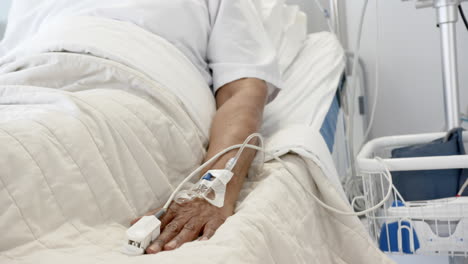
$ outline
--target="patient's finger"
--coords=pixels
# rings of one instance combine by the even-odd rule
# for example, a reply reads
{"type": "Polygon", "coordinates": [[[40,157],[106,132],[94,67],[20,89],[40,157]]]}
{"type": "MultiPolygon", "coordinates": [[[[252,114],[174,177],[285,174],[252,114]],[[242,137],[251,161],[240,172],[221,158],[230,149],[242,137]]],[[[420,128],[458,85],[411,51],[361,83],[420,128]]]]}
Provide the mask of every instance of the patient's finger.
{"type": "Polygon", "coordinates": [[[176,210],[173,209],[172,206],[171,206],[164,215],[160,218],[161,224],[161,225],[160,229],[162,230],[175,218],[176,214],[176,210]]]}
{"type": "MultiPolygon", "coordinates": [[[[153,215],[160,211],[162,207],[160,207],[160,208],[152,210],[150,210],[147,214],[146,212],[145,216],[153,215]]],[[[130,225],[133,225],[141,219],[143,217],[139,217],[135,219],[130,222],[130,225]]]]}
{"type": "Polygon", "coordinates": [[[143,217],[139,217],[135,219],[130,222],[131,227],[133,225],[141,219],[143,217]]]}
{"type": "Polygon", "coordinates": [[[219,219],[213,219],[206,224],[204,228],[202,238],[201,236],[200,241],[204,241],[209,239],[214,235],[216,231],[224,222],[223,220],[219,219]]]}
{"type": "Polygon", "coordinates": [[[200,233],[202,229],[203,225],[200,221],[200,220],[196,218],[191,218],[184,226],[178,235],[168,243],[164,246],[164,250],[171,250],[175,249],[179,247],[183,244],[187,242],[190,242],[196,239],[200,233]]]}
{"type": "Polygon", "coordinates": [[[185,224],[185,222],[182,222],[182,219],[174,219],[176,220],[171,221],[163,230],[159,237],[154,241],[152,243],[146,250],[147,255],[148,254],[154,254],[160,252],[163,248],[165,244],[171,240],[178,234],[185,224]]]}

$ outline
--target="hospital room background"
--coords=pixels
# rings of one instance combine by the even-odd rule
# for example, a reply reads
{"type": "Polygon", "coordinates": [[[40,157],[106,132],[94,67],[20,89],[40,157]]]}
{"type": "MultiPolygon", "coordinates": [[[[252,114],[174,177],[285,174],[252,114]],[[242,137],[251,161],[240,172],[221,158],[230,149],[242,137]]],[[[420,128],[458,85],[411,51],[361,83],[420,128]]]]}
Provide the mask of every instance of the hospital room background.
{"type": "MultiPolygon", "coordinates": [[[[377,105],[370,138],[394,135],[442,131],[444,124],[444,109],[442,83],[440,45],[440,34],[435,22],[435,12],[432,8],[417,10],[411,1],[389,0],[382,1],[370,0],[363,31],[361,56],[365,66],[366,78],[366,95],[367,109],[371,108],[369,104],[373,102],[376,88],[378,88],[377,105]]],[[[340,29],[339,38],[346,50],[353,50],[358,28],[359,15],[363,0],[340,0],[340,29]]],[[[458,57],[460,85],[460,102],[462,114],[468,117],[468,31],[460,21],[457,26],[458,57]]],[[[314,0],[289,0],[290,4],[299,4],[308,16],[308,32],[315,32],[326,30],[327,26],[324,14],[320,12],[314,0]]],[[[447,257],[402,256],[393,258],[399,263],[448,263],[447,257]]],[[[0,40],[5,29],[10,0],[0,0],[0,40]]],[[[322,1],[325,7],[329,1],[322,1]]],[[[462,125],[467,128],[467,122],[462,125]]]]}

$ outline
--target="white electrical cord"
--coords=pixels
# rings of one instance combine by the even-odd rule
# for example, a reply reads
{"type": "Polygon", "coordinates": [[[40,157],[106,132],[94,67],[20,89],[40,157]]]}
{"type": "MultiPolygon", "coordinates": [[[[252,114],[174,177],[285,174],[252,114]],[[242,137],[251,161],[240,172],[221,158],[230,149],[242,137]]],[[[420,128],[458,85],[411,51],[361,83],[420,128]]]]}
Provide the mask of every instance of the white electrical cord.
{"type": "MultiPolygon", "coordinates": [[[[351,100],[347,118],[348,128],[347,135],[350,142],[348,152],[351,162],[351,172],[345,181],[345,188],[348,194],[352,195],[354,193],[356,194],[361,191],[356,187],[351,187],[353,178],[356,173],[354,157],[354,124],[353,120],[354,116],[354,103],[356,95],[356,91],[359,59],[360,57],[362,33],[364,22],[368,4],[368,0],[365,0],[361,10],[361,14],[360,18],[352,68],[352,76],[349,89],[351,100]]],[[[222,151],[203,164],[188,176],[175,190],[165,205],[162,210],[166,211],[170,205],[175,196],[183,186],[210,164],[226,153],[235,149],[240,149],[234,159],[233,164],[227,165],[231,171],[243,151],[246,147],[260,151],[271,156],[280,163],[291,173],[293,173],[282,160],[273,153],[268,152],[263,149],[263,138],[258,134],[252,134],[243,144],[235,145],[228,148],[222,151]],[[247,144],[254,136],[259,138],[261,147],[247,144]]],[[[333,212],[344,215],[351,215],[360,216],[377,209],[384,204],[386,200],[390,197],[393,184],[390,172],[382,162],[385,167],[385,175],[390,185],[388,193],[382,201],[371,208],[358,212],[359,213],[341,211],[326,204],[312,193],[310,193],[315,200],[323,207],[333,212]]],[[[369,124],[364,135],[364,140],[368,137],[373,124],[377,102],[378,90],[378,77],[377,75],[376,82],[375,94],[370,117],[369,124]]],[[[320,2],[319,0],[315,0],[316,5],[325,16],[331,32],[335,32],[330,22],[329,15],[327,11],[320,2]]],[[[377,47],[379,40],[377,37],[377,47]]],[[[378,5],[375,7],[378,9],[378,5]]]]}
{"type": "MultiPolygon", "coordinates": [[[[362,211],[356,212],[342,211],[331,206],[326,204],[321,200],[313,193],[307,190],[306,190],[313,198],[316,202],[324,208],[337,214],[348,216],[361,216],[378,209],[390,198],[392,191],[393,187],[393,183],[390,171],[385,164],[381,159],[377,158],[377,160],[380,160],[383,166],[385,171],[384,175],[386,179],[387,179],[389,183],[389,187],[388,191],[383,199],[377,204],[372,207],[362,211]]],[[[263,150],[255,146],[254,145],[255,149],[263,151],[267,154],[272,156],[276,160],[282,164],[289,173],[293,175],[292,170],[288,167],[286,163],[273,153],[263,150]]]]}
{"type": "Polygon", "coordinates": [[[375,69],[375,82],[374,95],[373,102],[370,114],[369,122],[366,130],[363,137],[363,144],[364,144],[369,136],[371,130],[373,126],[375,115],[378,100],[379,90],[379,80],[380,82],[379,65],[380,60],[379,52],[380,30],[380,20],[379,1],[377,0],[376,3],[376,39],[375,52],[376,56],[375,69]]]}
{"type": "Polygon", "coordinates": [[[360,49],[362,36],[362,32],[364,20],[367,9],[368,4],[368,0],[364,0],[364,4],[361,11],[361,15],[358,32],[357,36],[352,69],[352,77],[350,83],[349,91],[351,95],[351,101],[349,109],[348,118],[349,129],[348,132],[348,140],[350,140],[350,157],[352,160],[351,164],[352,170],[352,174],[356,173],[355,172],[354,165],[354,159],[351,157],[354,157],[354,122],[351,122],[354,116],[354,103],[356,92],[357,81],[358,75],[358,66],[360,55],[360,49]]]}
{"type": "Polygon", "coordinates": [[[320,1],[321,0],[315,0],[315,2],[318,8],[324,15],[325,19],[326,19],[329,30],[331,33],[335,33],[334,30],[334,29],[331,23],[330,18],[329,12],[324,8],[320,1]]]}
{"type": "Polygon", "coordinates": [[[352,187],[353,176],[354,178],[356,174],[354,155],[355,157],[354,148],[354,110],[356,93],[357,81],[359,72],[358,69],[361,47],[362,32],[363,28],[368,4],[368,0],[364,0],[363,6],[362,6],[355,46],[353,63],[352,68],[352,75],[349,88],[347,91],[350,95],[350,102],[348,99],[348,114],[346,118],[346,123],[348,124],[347,131],[347,136],[349,144],[347,149],[350,162],[350,172],[346,177],[344,181],[345,192],[350,196],[355,196],[360,195],[360,190],[352,187]]]}
{"type": "MultiPolygon", "coordinates": [[[[203,164],[193,172],[185,179],[181,183],[174,191],[160,212],[165,212],[169,207],[171,203],[184,184],[191,180],[194,176],[199,174],[204,168],[217,159],[226,153],[235,149],[240,149],[235,157],[240,157],[242,151],[246,148],[254,149],[255,150],[260,151],[272,157],[277,161],[284,166],[284,167],[289,173],[293,175],[294,173],[284,161],[275,154],[271,152],[265,150],[263,144],[263,139],[261,135],[256,133],[248,137],[246,141],[242,144],[231,146],[220,152],[203,164]],[[249,141],[255,137],[259,138],[262,145],[260,147],[253,145],[248,144],[249,141]]],[[[311,195],[316,202],[326,209],[338,214],[350,216],[359,216],[364,215],[381,207],[390,197],[393,185],[392,178],[390,172],[382,160],[382,164],[385,170],[384,174],[389,183],[389,190],[383,200],[374,206],[365,210],[360,212],[356,212],[344,211],[337,209],[325,203],[316,196],[315,194],[304,188],[305,191],[311,195]]]]}
{"type": "MultiPolygon", "coordinates": [[[[362,143],[359,147],[360,150],[367,140],[369,136],[374,123],[379,93],[380,80],[379,67],[379,58],[380,60],[379,52],[380,30],[379,1],[376,1],[376,32],[375,51],[376,55],[375,70],[376,77],[375,78],[374,95],[369,118],[369,122],[362,138],[362,143]]],[[[362,196],[362,190],[358,186],[354,184],[355,179],[353,177],[356,173],[354,162],[351,158],[351,175],[345,182],[346,193],[350,199],[354,199],[354,197],[362,196]]],[[[350,133],[348,136],[354,137],[354,103],[356,99],[354,93],[351,100],[350,109],[351,114],[349,115],[347,120],[350,127],[350,133]]],[[[363,6],[363,10],[361,16],[358,39],[361,39],[362,35],[362,30],[364,19],[366,6],[363,6]]],[[[350,157],[354,157],[354,147],[355,145],[354,138],[350,138],[350,152],[350,157]]],[[[357,64],[353,60],[353,79],[357,78],[355,71],[357,70],[357,64]]],[[[359,210],[363,210],[365,205],[356,203],[354,207],[359,210]]],[[[355,80],[351,88],[355,93],[357,80],[355,80]]],[[[357,47],[357,58],[359,61],[360,46],[359,44],[357,47]]],[[[365,1],[365,5],[369,4],[365,1]]]]}
{"type": "MultiPolygon", "coordinates": [[[[264,141],[262,136],[258,133],[253,133],[255,134],[250,135],[244,142],[242,146],[237,153],[233,160],[235,161],[227,167],[225,168],[228,170],[232,171],[232,170],[235,166],[237,162],[244,150],[247,144],[255,137],[259,139],[259,144],[261,148],[264,148],[264,141]]],[[[262,156],[261,160],[263,161],[262,164],[264,163],[265,158],[265,154],[266,153],[262,152],[262,156]]]]}
{"type": "MultiPolygon", "coordinates": [[[[177,194],[182,188],[182,187],[196,176],[204,169],[210,164],[228,152],[236,149],[240,149],[239,150],[236,155],[232,164],[227,164],[230,169],[226,168],[226,169],[231,170],[233,169],[237,162],[237,161],[247,145],[255,137],[259,138],[261,148],[264,149],[263,142],[264,144],[263,137],[258,133],[254,133],[245,140],[243,144],[235,145],[225,149],[214,156],[204,163],[183,180],[177,187],[171,195],[161,211],[165,212],[167,210],[177,194]]],[[[227,162],[230,163],[232,162],[227,162]]]]}
{"type": "Polygon", "coordinates": [[[461,196],[468,185],[468,179],[467,179],[462,186],[459,191],[457,195],[457,196],[461,196]]]}

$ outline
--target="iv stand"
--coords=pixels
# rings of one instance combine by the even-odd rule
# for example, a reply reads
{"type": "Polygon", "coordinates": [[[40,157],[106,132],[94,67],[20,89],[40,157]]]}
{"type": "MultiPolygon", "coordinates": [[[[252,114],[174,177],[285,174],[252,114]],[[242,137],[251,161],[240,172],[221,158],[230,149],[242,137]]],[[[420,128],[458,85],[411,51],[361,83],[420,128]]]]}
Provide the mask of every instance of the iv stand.
{"type": "Polygon", "coordinates": [[[446,127],[447,131],[460,126],[460,114],[459,89],[457,55],[456,30],[456,24],[458,20],[458,6],[463,1],[468,1],[466,0],[416,0],[416,8],[434,7],[437,12],[437,23],[441,32],[441,41],[443,74],[444,94],[445,111],[446,127]]]}
{"type": "MultiPolygon", "coordinates": [[[[458,20],[458,6],[462,2],[468,0],[416,0],[416,8],[435,7],[437,14],[437,23],[440,29],[441,33],[442,65],[443,75],[444,95],[446,126],[447,131],[460,126],[459,84],[458,77],[457,51],[456,34],[456,24],[458,20]]],[[[464,262],[462,258],[453,257],[453,254],[449,259],[449,263],[460,263],[464,262]]]]}

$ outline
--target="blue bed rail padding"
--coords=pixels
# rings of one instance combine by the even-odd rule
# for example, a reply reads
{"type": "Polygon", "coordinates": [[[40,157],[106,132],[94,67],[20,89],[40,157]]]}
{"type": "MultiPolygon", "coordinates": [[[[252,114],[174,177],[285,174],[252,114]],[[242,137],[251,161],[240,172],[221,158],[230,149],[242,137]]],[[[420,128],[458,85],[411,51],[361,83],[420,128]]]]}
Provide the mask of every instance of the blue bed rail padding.
{"type": "Polygon", "coordinates": [[[340,109],[338,98],[338,95],[336,95],[332,102],[332,104],[328,112],[320,130],[320,132],[324,139],[327,145],[330,152],[333,152],[333,150],[335,142],[335,136],[337,127],[338,117],[338,116],[340,109]]]}
{"type": "Polygon", "coordinates": [[[331,154],[333,151],[338,121],[339,114],[341,106],[341,95],[345,87],[346,82],[346,78],[345,74],[343,74],[336,92],[331,105],[328,111],[324,121],[320,130],[320,132],[324,139],[327,145],[331,154]]]}
{"type": "MultiPolygon", "coordinates": [[[[383,224],[381,230],[379,242],[379,246],[382,251],[387,252],[399,252],[398,243],[398,231],[401,235],[402,245],[402,252],[407,254],[411,254],[415,253],[411,249],[411,238],[410,234],[411,226],[410,222],[406,221],[402,221],[400,226],[404,226],[408,228],[399,228],[398,222],[388,223],[383,224]]],[[[413,228],[413,235],[414,251],[420,248],[420,243],[417,235],[415,230],[413,228]]]]}

